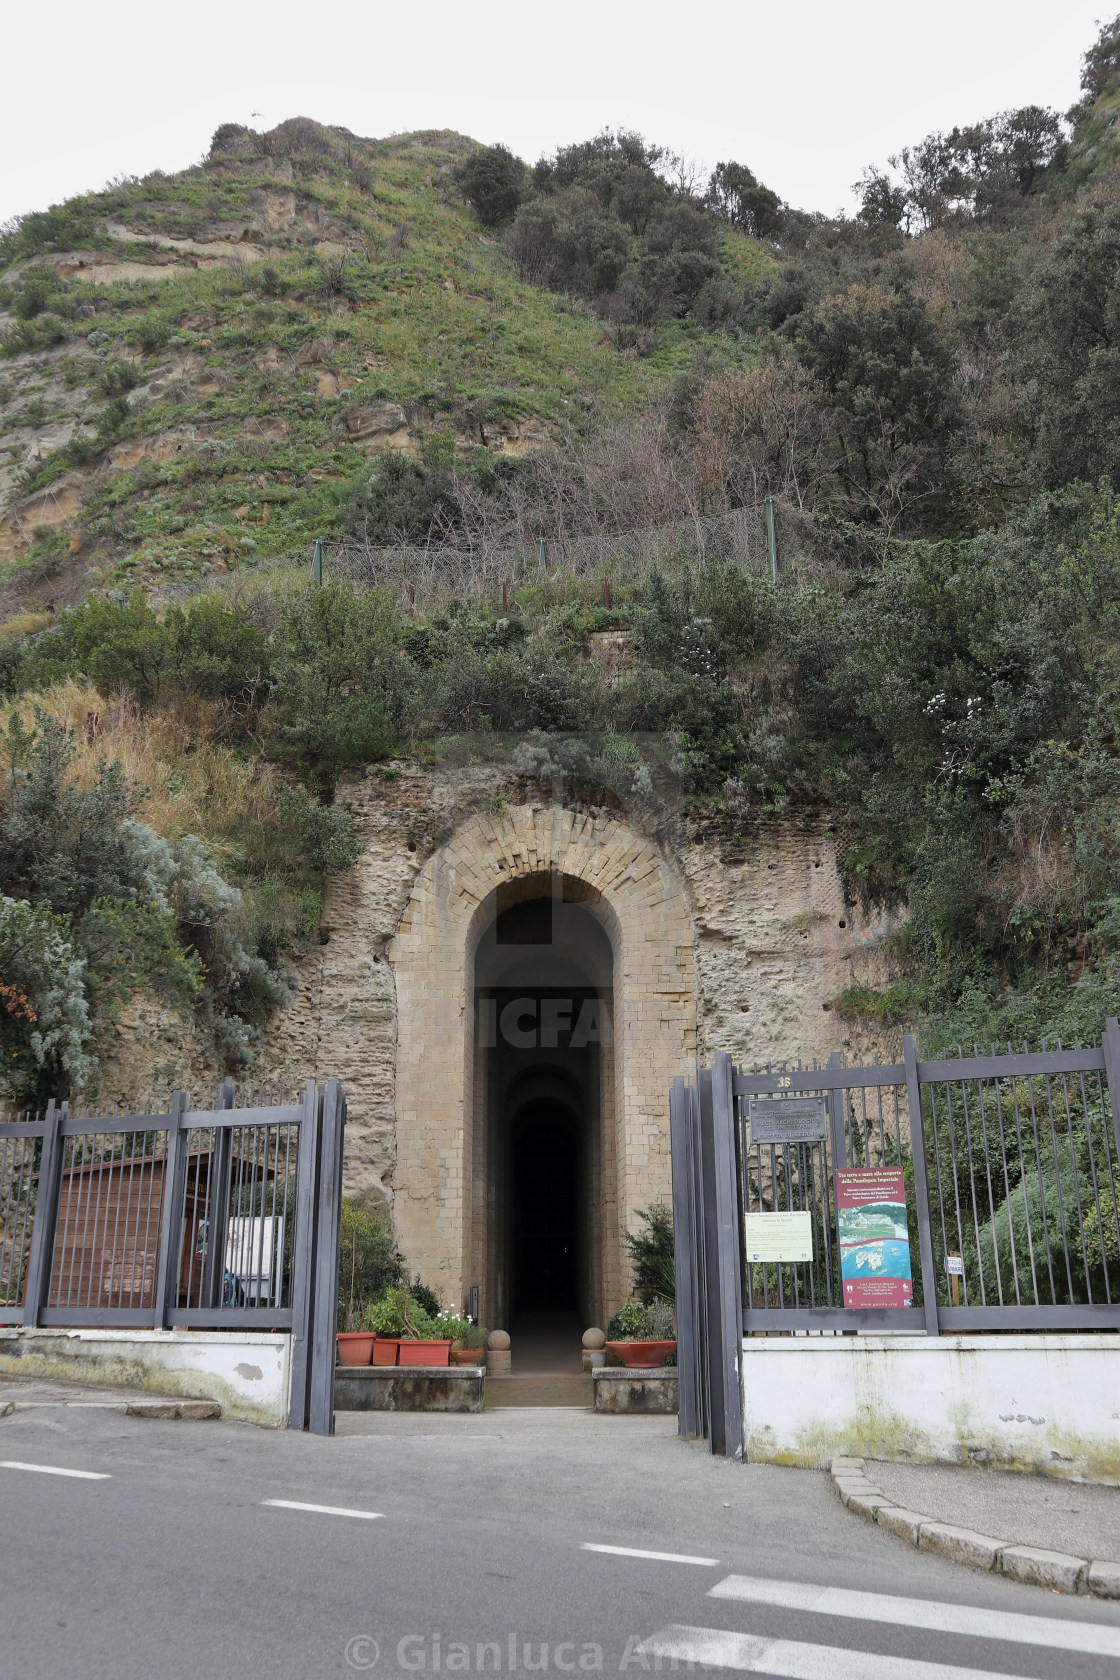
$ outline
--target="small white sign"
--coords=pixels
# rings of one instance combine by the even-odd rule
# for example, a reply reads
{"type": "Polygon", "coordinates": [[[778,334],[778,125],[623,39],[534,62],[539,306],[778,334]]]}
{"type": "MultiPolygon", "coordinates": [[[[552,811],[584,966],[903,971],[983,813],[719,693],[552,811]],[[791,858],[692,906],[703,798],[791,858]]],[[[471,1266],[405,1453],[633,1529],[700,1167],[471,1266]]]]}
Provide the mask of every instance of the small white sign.
{"type": "Polygon", "coordinates": [[[950,1254],[947,1258],[947,1271],[950,1276],[964,1276],[965,1267],[963,1259],[960,1255],[950,1254]]]}
{"type": "Polygon", "coordinates": [[[792,1263],[811,1262],[813,1257],[812,1213],[807,1212],[778,1212],[748,1213],[745,1217],[745,1234],[746,1256],[748,1263],[792,1263]]]}

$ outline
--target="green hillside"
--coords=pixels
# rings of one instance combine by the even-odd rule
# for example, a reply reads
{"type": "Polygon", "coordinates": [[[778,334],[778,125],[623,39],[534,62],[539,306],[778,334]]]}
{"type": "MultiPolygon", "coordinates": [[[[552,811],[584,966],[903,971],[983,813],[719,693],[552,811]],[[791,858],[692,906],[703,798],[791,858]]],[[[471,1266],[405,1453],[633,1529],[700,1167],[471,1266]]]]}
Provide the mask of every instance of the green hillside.
{"type": "MultiPolygon", "coordinates": [[[[611,329],[584,303],[522,282],[493,234],[481,228],[451,178],[473,143],[449,132],[366,141],[298,119],[267,135],[228,137],[195,169],[133,181],[26,218],[0,242],[0,488],[22,506],[0,522],[0,557],[7,574],[43,574],[47,596],[73,600],[78,582],[164,584],[253,556],[259,561],[340,531],[339,490],[386,441],[410,454],[519,456],[606,407],[629,412],[690,356],[689,329],[664,334],[650,360],[621,354],[611,329]]],[[[767,264],[757,244],[729,229],[722,235],[730,267],[767,264]]]]}

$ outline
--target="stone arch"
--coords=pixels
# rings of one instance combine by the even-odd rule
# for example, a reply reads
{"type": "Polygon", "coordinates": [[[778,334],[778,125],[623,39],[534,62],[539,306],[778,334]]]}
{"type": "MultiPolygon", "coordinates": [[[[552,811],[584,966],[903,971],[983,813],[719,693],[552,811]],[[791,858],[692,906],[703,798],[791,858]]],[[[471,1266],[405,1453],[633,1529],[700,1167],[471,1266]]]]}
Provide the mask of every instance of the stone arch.
{"type": "Polygon", "coordinates": [[[471,1245],[477,1212],[473,990],[474,954],[501,887],[506,894],[539,892],[541,878],[563,877],[596,915],[610,938],[614,959],[614,1035],[612,1073],[613,1178],[611,1188],[609,1257],[599,1294],[604,1309],[618,1305],[626,1292],[622,1234],[637,1227],[637,1209],[669,1195],[671,1185],[668,1110],[669,1085],[696,1054],[695,940],[691,916],[679,879],[661,850],[614,815],[527,804],[500,813],[473,815],[427,861],[415,881],[391,949],[397,992],[395,1223],[398,1240],[411,1265],[440,1286],[449,1304],[462,1301],[478,1258],[471,1245]]]}

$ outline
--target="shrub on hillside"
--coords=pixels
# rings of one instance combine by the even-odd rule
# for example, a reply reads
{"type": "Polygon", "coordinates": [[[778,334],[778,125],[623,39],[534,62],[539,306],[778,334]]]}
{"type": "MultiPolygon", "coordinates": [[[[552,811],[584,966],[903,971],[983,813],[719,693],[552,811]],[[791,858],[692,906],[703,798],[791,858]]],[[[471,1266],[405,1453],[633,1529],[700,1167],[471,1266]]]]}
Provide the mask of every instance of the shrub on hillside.
{"type": "Polygon", "coordinates": [[[457,166],[453,174],[454,184],[472,206],[484,226],[491,227],[509,219],[517,209],[528,188],[530,177],[528,167],[503,145],[477,148],[457,166]]]}
{"type": "Polygon", "coordinates": [[[346,809],[317,803],[303,785],[282,789],[278,799],[277,824],[302,861],[317,872],[332,873],[350,867],[360,854],[360,843],[354,838],[352,817],[346,809]]]}
{"type": "Polygon", "coordinates": [[[70,1086],[80,1089],[88,1080],[96,1064],[92,1048],[93,1028],[85,986],[85,960],[69,936],[68,923],[42,903],[35,905],[0,893],[0,1094],[20,1105],[37,1106],[46,1097],[70,1086]]]}
{"type": "MultiPolygon", "coordinates": [[[[280,979],[258,952],[241,892],[219,875],[200,840],[190,834],[168,842],[134,817],[141,791],[129,783],[116,763],[100,762],[88,787],[79,786],[71,776],[72,735],[39,708],[34,731],[28,731],[13,713],[6,737],[7,769],[0,798],[0,892],[55,916],[54,930],[64,930],[103,1008],[145,984],[181,1007],[197,1006],[231,1062],[244,1061],[254,1033],[286,991],[280,979]]],[[[73,1071],[60,1059],[54,1070],[60,1081],[73,1071]]]]}
{"type": "Polygon", "coordinates": [[[379,589],[358,590],[346,580],[332,580],[322,587],[290,589],[283,598],[273,645],[273,717],[281,747],[314,765],[354,762],[383,756],[390,748],[392,731],[402,709],[406,685],[401,658],[402,610],[398,599],[379,589]]]}

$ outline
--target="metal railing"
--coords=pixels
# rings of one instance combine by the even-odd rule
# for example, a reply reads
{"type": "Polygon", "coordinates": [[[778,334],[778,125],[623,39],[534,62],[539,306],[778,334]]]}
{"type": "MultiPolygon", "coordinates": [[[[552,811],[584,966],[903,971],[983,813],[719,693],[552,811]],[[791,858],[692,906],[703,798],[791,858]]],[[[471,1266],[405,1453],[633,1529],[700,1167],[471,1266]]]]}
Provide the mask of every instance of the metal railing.
{"type": "Polygon", "coordinates": [[[173,1093],[168,1113],[81,1115],[51,1101],[42,1117],[20,1114],[0,1119],[0,1325],[59,1327],[175,1327],[288,1330],[293,1333],[290,1425],[329,1433],[333,1425],[333,1382],[344,1099],[336,1082],[285,1094],[224,1082],[214,1110],[193,1110],[185,1093],[173,1093]]]}
{"type": "Polygon", "coordinates": [[[682,1431],[733,1443],[732,1393],[743,1333],[1035,1331],[1120,1328],[1120,1025],[1110,1017],[1099,1045],[919,1059],[914,1036],[905,1036],[901,1063],[845,1065],[838,1052],[825,1064],[739,1069],[723,1054],[691,1084],[675,1081],[670,1103],[682,1431]],[[842,1226],[838,1201],[862,1168],[895,1185],[892,1242],[906,1251],[906,1266],[891,1274],[871,1242],[852,1241],[853,1222],[842,1226]],[[808,1252],[800,1259],[773,1259],[748,1242],[748,1215],[799,1214],[808,1252]],[[853,1260],[861,1247],[871,1280],[904,1279],[911,1305],[861,1305],[869,1290],[848,1290],[853,1260]],[[797,1137],[795,1104],[809,1112],[817,1099],[820,1128],[797,1137]],[[775,1142],[752,1132],[751,1103],[765,1106],[775,1142]]]}

